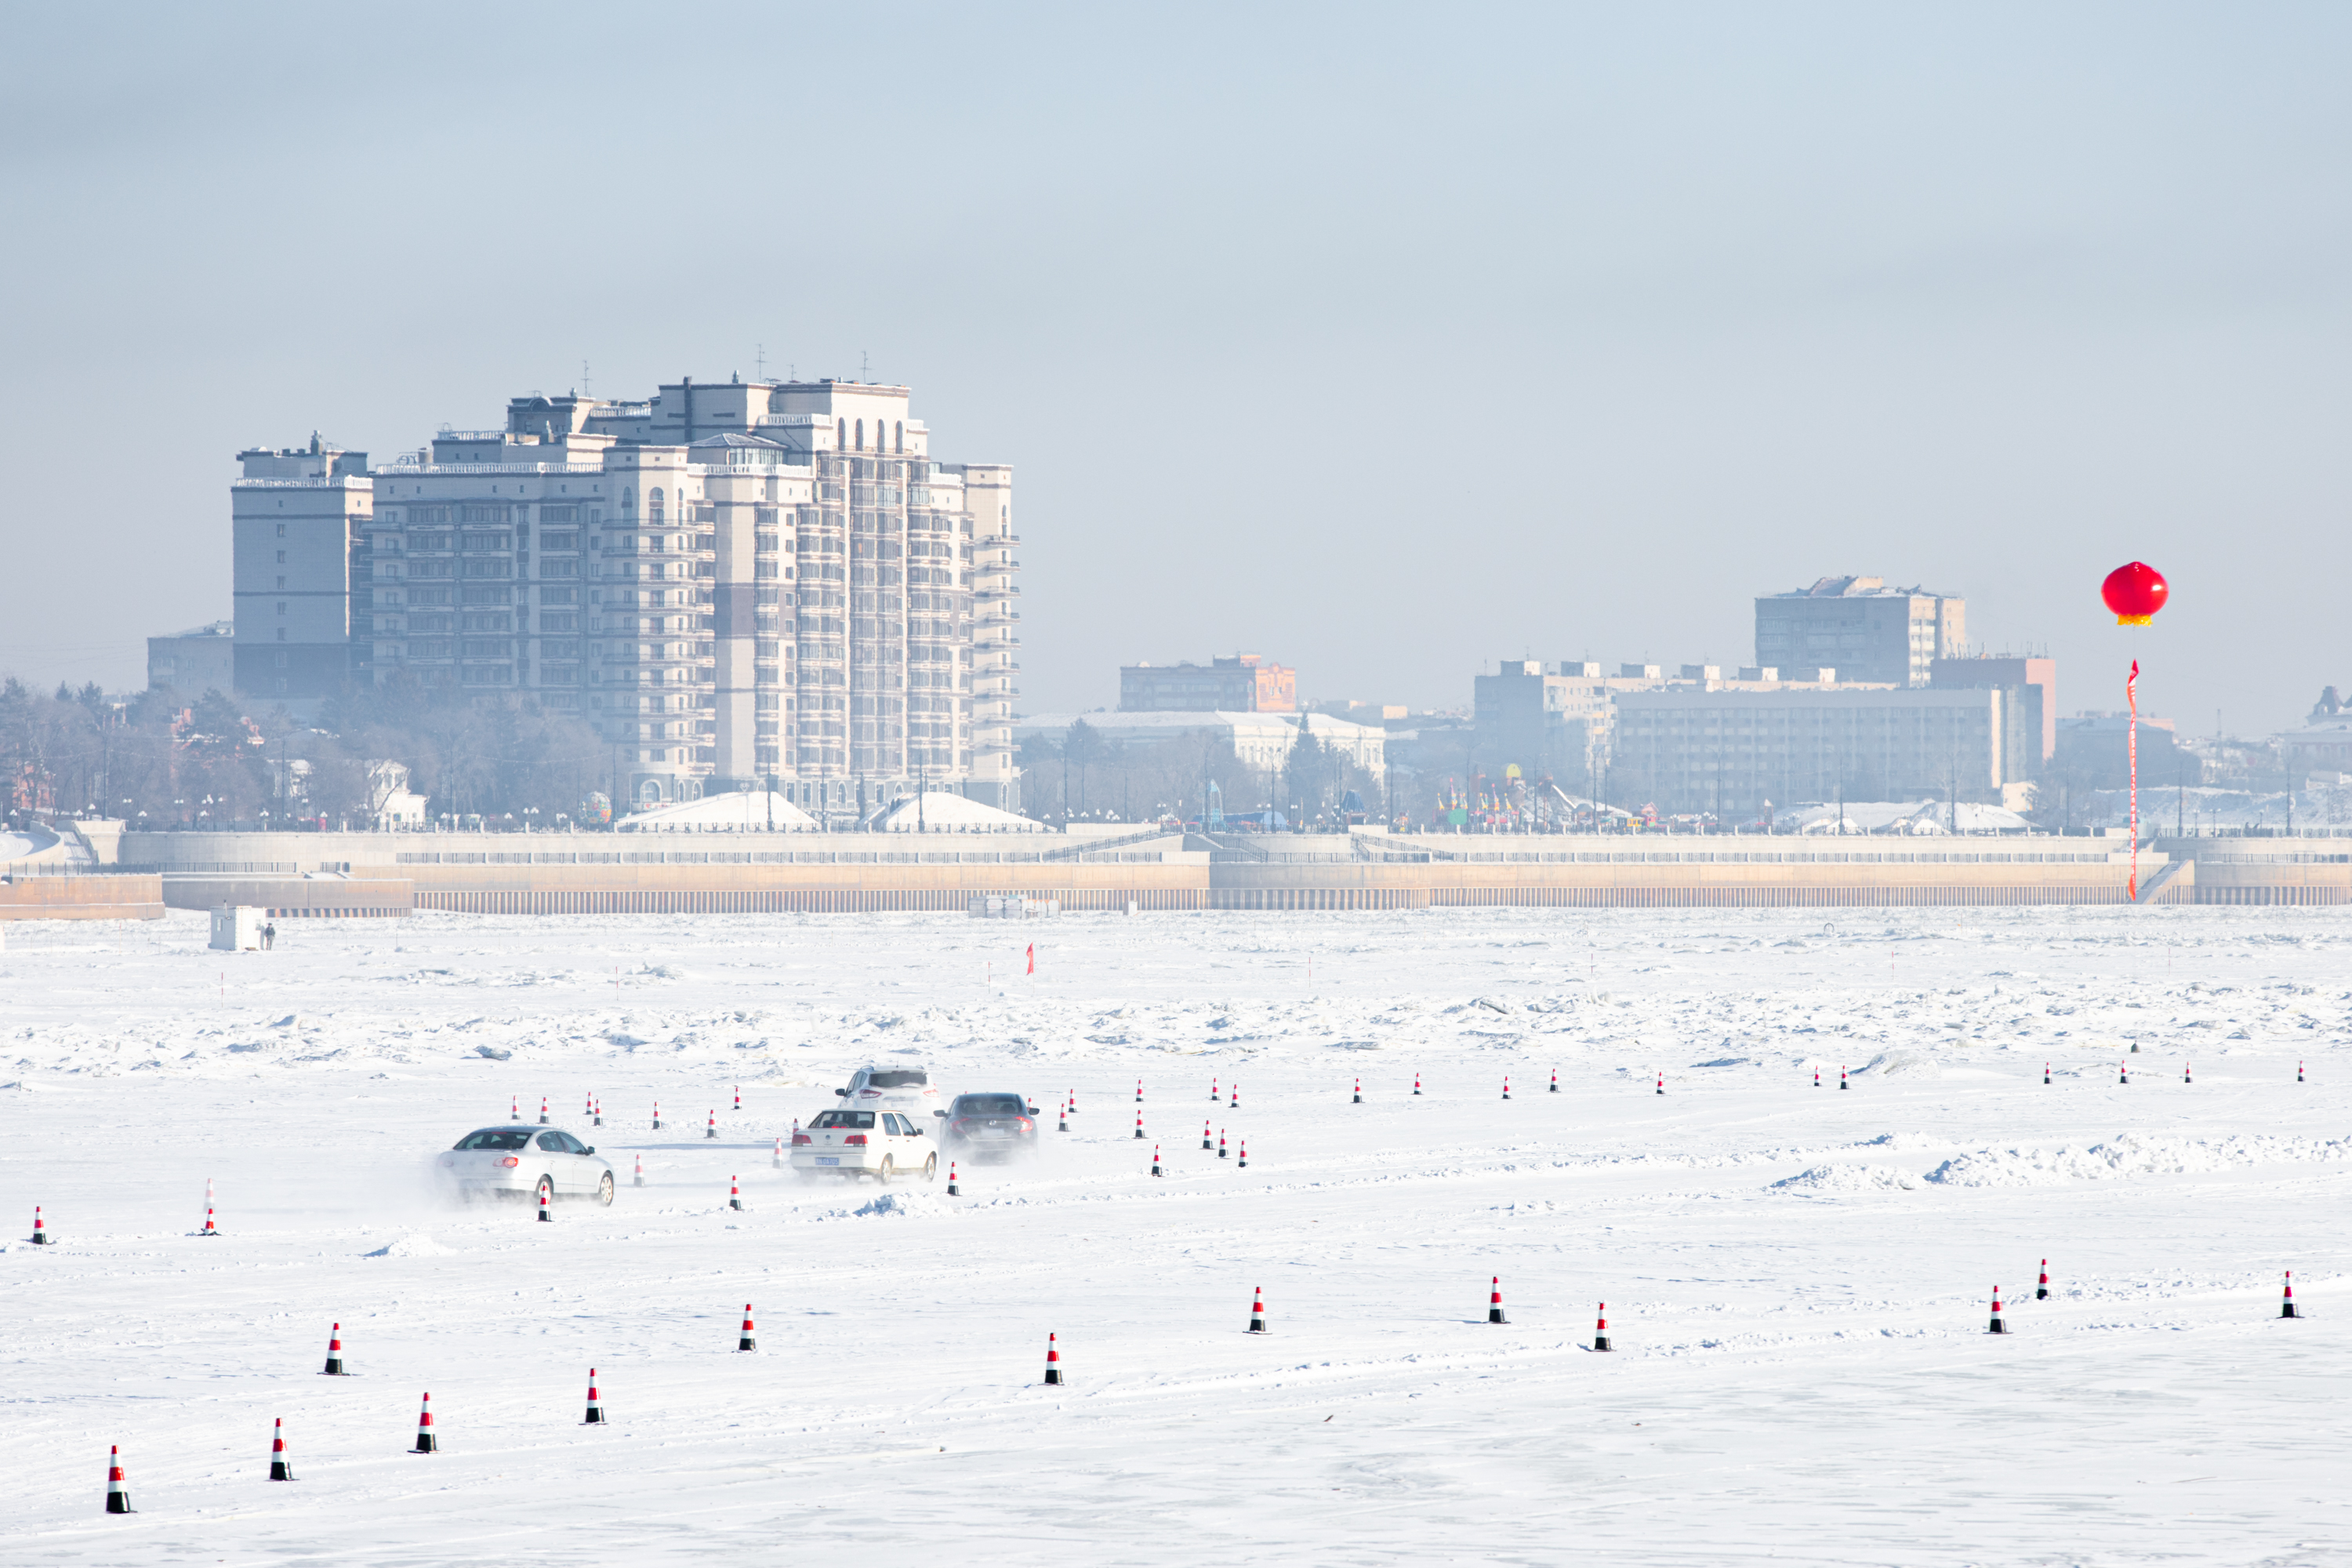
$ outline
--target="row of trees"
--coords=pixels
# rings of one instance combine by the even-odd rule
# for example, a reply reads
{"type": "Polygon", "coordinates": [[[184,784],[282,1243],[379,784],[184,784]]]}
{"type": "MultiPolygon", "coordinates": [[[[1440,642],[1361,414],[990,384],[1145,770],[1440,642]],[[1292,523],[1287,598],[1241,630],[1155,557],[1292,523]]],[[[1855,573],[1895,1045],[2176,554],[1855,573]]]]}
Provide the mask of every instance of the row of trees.
{"type": "Polygon", "coordinates": [[[315,724],[299,723],[280,705],[259,710],[213,689],[195,696],[153,689],[117,706],[94,683],[45,696],[13,677],[0,681],[0,786],[10,812],[89,812],[160,826],[253,825],[307,816],[358,825],[370,817],[385,781],[370,764],[386,759],[407,764],[410,788],[431,798],[434,811],[552,822],[604,784],[612,765],[609,751],[587,723],[528,699],[488,701],[428,689],[404,673],[383,687],[354,689],[328,702],[315,724]]]}
{"type": "Polygon", "coordinates": [[[1023,795],[1027,814],[1045,821],[1143,821],[1164,816],[1198,819],[1213,792],[1222,812],[1232,815],[1273,808],[1288,819],[1309,824],[1339,822],[1345,794],[1354,789],[1377,816],[1383,798],[1377,780],[1344,752],[1303,729],[1281,764],[1268,770],[1240,759],[1226,738],[1193,734],[1146,744],[1122,743],[1081,719],[1058,734],[1033,736],[1022,745],[1023,795]]]}

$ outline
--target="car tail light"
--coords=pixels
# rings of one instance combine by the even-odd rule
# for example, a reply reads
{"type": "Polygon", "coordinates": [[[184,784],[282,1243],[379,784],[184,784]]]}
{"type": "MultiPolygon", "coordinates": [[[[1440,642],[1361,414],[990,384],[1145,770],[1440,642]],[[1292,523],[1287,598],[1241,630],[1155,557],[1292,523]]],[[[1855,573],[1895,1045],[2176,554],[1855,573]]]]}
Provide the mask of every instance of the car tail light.
{"type": "Polygon", "coordinates": [[[867,1136],[863,1133],[850,1133],[843,1141],[845,1145],[853,1145],[863,1146],[867,1144],[868,1141],[867,1136]]]}
{"type": "Polygon", "coordinates": [[[791,1143],[795,1146],[813,1144],[813,1138],[806,1132],[797,1132],[792,1135],[791,1143]]]}
{"type": "Polygon", "coordinates": [[[1034,1123],[1026,1118],[1021,1118],[1020,1122],[1021,1128],[1025,1131],[1034,1129],[1034,1123]]]}
{"type": "Polygon", "coordinates": [[[502,1159],[500,1163],[502,1167],[512,1168],[519,1166],[520,1162],[518,1156],[509,1155],[502,1159]]]}

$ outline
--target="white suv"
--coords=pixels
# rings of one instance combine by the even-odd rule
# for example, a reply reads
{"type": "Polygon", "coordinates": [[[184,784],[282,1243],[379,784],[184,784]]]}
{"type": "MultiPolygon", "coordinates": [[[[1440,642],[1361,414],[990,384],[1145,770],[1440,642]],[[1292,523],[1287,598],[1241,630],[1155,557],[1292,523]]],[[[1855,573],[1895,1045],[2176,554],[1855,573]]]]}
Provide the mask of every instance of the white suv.
{"type": "Polygon", "coordinates": [[[847,1087],[835,1091],[850,1108],[866,1110],[885,1107],[915,1113],[919,1118],[927,1120],[941,1107],[939,1090],[929,1083],[925,1069],[868,1066],[856,1070],[847,1087]]]}
{"type": "Polygon", "coordinates": [[[791,1160],[793,1170],[802,1175],[836,1173],[854,1178],[871,1173],[879,1183],[919,1173],[926,1181],[936,1179],[938,1158],[929,1133],[910,1113],[893,1110],[837,1109],[822,1112],[792,1139],[791,1160]]]}

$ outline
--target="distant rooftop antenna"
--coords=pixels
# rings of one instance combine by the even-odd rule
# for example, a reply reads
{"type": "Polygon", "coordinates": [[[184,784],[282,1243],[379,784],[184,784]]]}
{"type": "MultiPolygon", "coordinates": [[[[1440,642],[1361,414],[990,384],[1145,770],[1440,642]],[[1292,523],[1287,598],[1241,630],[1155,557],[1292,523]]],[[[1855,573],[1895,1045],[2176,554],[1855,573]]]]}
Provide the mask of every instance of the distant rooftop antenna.
{"type": "Polygon", "coordinates": [[[866,351],[861,350],[861,383],[870,383],[870,376],[866,351]]]}
{"type": "Polygon", "coordinates": [[[756,345],[755,363],[755,379],[761,382],[765,382],[764,368],[764,344],[756,345]]]}
{"type": "Polygon", "coordinates": [[[587,395],[590,388],[589,363],[584,357],[582,363],[581,389],[583,395],[587,395]]]}

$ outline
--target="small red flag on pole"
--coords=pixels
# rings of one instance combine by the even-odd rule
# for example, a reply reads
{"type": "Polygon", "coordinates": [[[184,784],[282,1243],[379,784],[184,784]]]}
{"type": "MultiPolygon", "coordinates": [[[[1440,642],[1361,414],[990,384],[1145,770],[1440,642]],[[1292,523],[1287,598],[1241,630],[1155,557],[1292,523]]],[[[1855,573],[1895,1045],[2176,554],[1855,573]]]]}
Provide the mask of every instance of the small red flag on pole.
{"type": "Polygon", "coordinates": [[[1026,973],[1034,974],[1034,943],[1028,945],[1026,952],[1026,973]]]}

